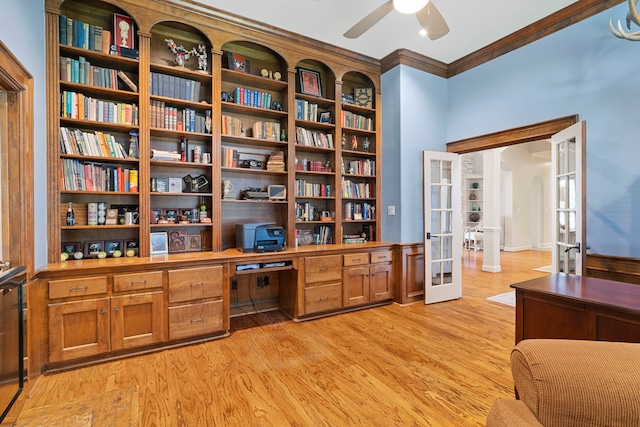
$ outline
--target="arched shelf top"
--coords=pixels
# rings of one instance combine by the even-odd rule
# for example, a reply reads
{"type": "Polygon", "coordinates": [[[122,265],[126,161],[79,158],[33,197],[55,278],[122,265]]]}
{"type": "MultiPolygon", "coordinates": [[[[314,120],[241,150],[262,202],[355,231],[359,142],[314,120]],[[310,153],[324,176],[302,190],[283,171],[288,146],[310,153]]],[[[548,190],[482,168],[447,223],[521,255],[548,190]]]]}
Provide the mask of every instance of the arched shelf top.
{"type": "Polygon", "coordinates": [[[222,62],[223,68],[276,80],[287,81],[287,74],[288,64],[285,58],[276,50],[270,47],[250,41],[242,40],[226,41],[221,47],[223,54],[222,62]]]}
{"type": "Polygon", "coordinates": [[[150,61],[152,65],[161,66],[175,66],[184,67],[184,70],[211,74],[212,68],[211,52],[213,47],[212,43],[204,33],[191,25],[176,21],[164,20],[156,23],[151,28],[150,50],[151,54],[150,61]]]}
{"type": "Polygon", "coordinates": [[[296,63],[296,94],[303,95],[314,96],[330,100],[335,100],[336,96],[335,89],[335,84],[336,78],[334,70],[328,65],[320,61],[313,59],[302,59],[296,63]],[[318,94],[315,93],[316,80],[318,83],[318,94]]]}
{"type": "MultiPolygon", "coordinates": [[[[345,96],[354,103],[357,107],[363,107],[369,109],[374,109],[378,106],[375,105],[376,95],[378,89],[374,81],[366,75],[360,72],[354,71],[347,71],[342,77],[342,88],[343,104],[345,104],[345,96]]],[[[347,104],[352,103],[349,100],[347,104]]]]}

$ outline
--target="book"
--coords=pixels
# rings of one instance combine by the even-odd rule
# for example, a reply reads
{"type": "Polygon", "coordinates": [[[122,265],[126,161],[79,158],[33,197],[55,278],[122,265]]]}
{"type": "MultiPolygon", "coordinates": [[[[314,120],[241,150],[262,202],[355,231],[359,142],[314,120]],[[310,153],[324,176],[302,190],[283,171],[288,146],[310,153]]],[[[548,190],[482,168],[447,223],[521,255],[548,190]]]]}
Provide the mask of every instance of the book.
{"type": "Polygon", "coordinates": [[[107,55],[110,51],[111,41],[111,32],[110,30],[102,29],[102,42],[101,49],[102,53],[106,53],[107,55]]]}
{"type": "Polygon", "coordinates": [[[136,84],[121,70],[117,72],[117,76],[134,92],[138,92],[138,88],[136,84]]]}

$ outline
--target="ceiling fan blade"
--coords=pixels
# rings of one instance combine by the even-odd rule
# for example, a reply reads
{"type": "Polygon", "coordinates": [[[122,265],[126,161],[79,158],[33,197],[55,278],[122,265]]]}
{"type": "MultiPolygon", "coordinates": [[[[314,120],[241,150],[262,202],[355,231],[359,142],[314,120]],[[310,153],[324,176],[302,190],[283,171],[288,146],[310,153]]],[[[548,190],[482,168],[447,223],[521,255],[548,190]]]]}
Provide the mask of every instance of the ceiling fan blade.
{"type": "Polygon", "coordinates": [[[343,34],[344,37],[349,38],[357,38],[360,36],[383,18],[394,9],[393,4],[391,0],[383,4],[361,20],[343,34]]]}
{"type": "Polygon", "coordinates": [[[427,31],[427,35],[431,40],[435,40],[445,35],[450,31],[448,26],[442,15],[440,13],[431,0],[430,0],[428,4],[422,9],[415,13],[422,28],[427,31]]]}

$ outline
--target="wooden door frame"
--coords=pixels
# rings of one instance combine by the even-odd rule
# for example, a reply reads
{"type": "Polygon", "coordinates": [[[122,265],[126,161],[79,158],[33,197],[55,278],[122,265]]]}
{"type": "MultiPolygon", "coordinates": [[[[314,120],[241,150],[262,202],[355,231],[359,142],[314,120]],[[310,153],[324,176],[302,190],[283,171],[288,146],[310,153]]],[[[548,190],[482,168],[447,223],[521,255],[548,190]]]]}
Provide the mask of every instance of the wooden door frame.
{"type": "Polygon", "coordinates": [[[3,234],[2,251],[5,261],[11,261],[12,266],[23,265],[27,266],[27,276],[30,281],[34,275],[34,245],[33,184],[34,180],[33,149],[34,130],[33,117],[33,98],[34,94],[33,77],[10,51],[5,44],[0,41],[0,91],[6,92],[6,100],[0,108],[0,113],[6,126],[0,127],[0,145],[2,164],[2,228],[3,234]]]}

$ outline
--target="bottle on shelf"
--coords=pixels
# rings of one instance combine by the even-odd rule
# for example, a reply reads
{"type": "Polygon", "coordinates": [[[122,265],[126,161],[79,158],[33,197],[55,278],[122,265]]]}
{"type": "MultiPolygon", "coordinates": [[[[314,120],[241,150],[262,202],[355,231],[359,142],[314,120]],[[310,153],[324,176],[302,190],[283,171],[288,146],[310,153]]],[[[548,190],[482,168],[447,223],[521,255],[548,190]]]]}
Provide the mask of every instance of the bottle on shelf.
{"type": "Polygon", "coordinates": [[[137,159],[138,157],[138,132],[136,131],[130,131],[129,134],[130,134],[129,143],[129,152],[128,154],[130,158],[134,158],[137,159]]]}
{"type": "Polygon", "coordinates": [[[68,202],[68,207],[66,217],[66,225],[69,226],[73,226],[75,223],[75,215],[73,209],[73,204],[72,202],[68,202]]]}

